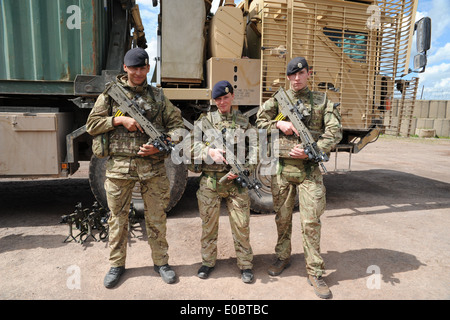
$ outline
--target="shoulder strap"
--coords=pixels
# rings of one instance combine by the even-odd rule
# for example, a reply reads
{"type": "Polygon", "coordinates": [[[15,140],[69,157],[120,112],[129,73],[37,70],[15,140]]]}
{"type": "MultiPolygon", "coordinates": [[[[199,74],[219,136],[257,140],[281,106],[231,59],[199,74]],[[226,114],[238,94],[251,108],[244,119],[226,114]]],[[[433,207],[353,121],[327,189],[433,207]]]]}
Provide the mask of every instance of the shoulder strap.
{"type": "Polygon", "coordinates": [[[153,89],[151,85],[148,85],[147,87],[147,91],[148,93],[155,102],[156,102],[156,99],[154,94],[153,89]]]}

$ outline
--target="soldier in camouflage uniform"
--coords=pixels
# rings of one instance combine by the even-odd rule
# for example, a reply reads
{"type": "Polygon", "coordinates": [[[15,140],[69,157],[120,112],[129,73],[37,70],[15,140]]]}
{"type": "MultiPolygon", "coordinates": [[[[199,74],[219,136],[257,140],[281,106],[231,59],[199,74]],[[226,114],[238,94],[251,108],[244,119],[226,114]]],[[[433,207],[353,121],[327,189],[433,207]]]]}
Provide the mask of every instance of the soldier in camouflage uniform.
{"type": "MultiPolygon", "coordinates": [[[[237,185],[234,180],[238,176],[230,171],[230,167],[226,163],[226,156],[221,148],[209,146],[201,141],[194,141],[193,147],[194,155],[198,155],[204,161],[201,168],[202,172],[199,189],[197,195],[200,214],[202,221],[201,249],[202,265],[198,272],[198,276],[203,279],[207,278],[215,265],[217,257],[217,244],[221,199],[225,197],[227,206],[237,259],[237,264],[241,272],[242,282],[249,283],[253,281],[252,265],[253,254],[249,239],[250,201],[248,189],[237,185]],[[228,175],[224,183],[220,183],[221,178],[228,175]]],[[[238,111],[231,110],[234,97],[232,85],[227,81],[220,81],[213,87],[212,96],[216,103],[218,110],[202,115],[196,124],[199,124],[205,116],[218,131],[230,133],[233,129],[244,130],[251,128],[248,118],[244,116],[238,111]]],[[[248,162],[243,165],[247,170],[252,170],[257,161],[257,147],[255,143],[250,146],[247,158],[248,162]]],[[[245,141],[237,141],[237,148],[244,146],[245,141]]]]}
{"type": "MultiPolygon", "coordinates": [[[[105,132],[109,132],[109,153],[110,157],[107,161],[106,179],[105,183],[108,205],[111,212],[109,222],[110,269],[104,280],[104,285],[108,288],[114,287],[125,269],[128,232],[128,224],[130,204],[134,185],[139,180],[144,205],[146,228],[155,271],[159,273],[165,282],[172,283],[177,279],[175,273],[168,264],[168,244],[166,240],[166,215],[164,210],[169,200],[169,183],[165,169],[164,160],[167,156],[152,145],[146,145],[149,139],[135,119],[121,114],[115,101],[104,92],[98,98],[87,120],[87,132],[94,136],[105,132]]],[[[150,69],[148,55],[143,48],[135,48],[128,51],[124,59],[124,69],[127,74],[118,76],[117,81],[128,93],[128,97],[132,98],[137,94],[141,95],[150,107],[145,115],[160,132],[165,132],[170,136],[179,128],[184,127],[180,111],[163,95],[162,91],[147,84],[147,74],[150,69]]]]}
{"type": "MultiPolygon", "coordinates": [[[[269,131],[276,128],[280,130],[279,147],[279,156],[277,170],[277,174],[272,176],[272,190],[278,238],[275,250],[278,260],[269,268],[268,273],[275,276],[279,274],[290,265],[292,222],[292,214],[295,204],[296,190],[299,197],[303,245],[309,282],[314,288],[317,295],[322,298],[331,298],[331,292],[322,277],[324,270],[324,262],[320,254],[321,216],[325,209],[326,200],[323,179],[318,164],[313,161],[309,161],[298,138],[298,133],[290,121],[277,121],[280,109],[275,98],[270,98],[260,108],[257,115],[257,126],[269,131]]],[[[292,87],[287,92],[294,104],[301,99],[311,115],[304,121],[321,150],[327,153],[342,139],[341,119],[339,111],[332,102],[328,100],[325,93],[311,91],[307,86],[307,81],[311,73],[306,60],[300,56],[291,60],[287,67],[287,77],[292,87]]]]}

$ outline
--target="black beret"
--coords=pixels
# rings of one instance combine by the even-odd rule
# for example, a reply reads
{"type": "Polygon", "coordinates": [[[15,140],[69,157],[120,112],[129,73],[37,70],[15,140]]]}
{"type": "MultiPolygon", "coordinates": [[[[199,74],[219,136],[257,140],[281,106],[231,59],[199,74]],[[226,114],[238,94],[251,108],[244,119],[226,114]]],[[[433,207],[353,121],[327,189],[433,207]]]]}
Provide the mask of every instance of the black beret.
{"type": "Polygon", "coordinates": [[[294,58],[288,63],[286,73],[288,76],[298,72],[302,70],[303,68],[307,68],[308,71],[308,64],[305,58],[303,57],[297,57],[295,58],[294,58]]]}
{"type": "Polygon", "coordinates": [[[215,99],[226,94],[231,93],[233,94],[233,88],[231,84],[228,81],[224,80],[223,80],[216,83],[212,91],[212,98],[215,99]]]}
{"type": "Polygon", "coordinates": [[[144,66],[149,64],[149,57],[147,53],[143,48],[137,47],[136,48],[130,49],[125,55],[124,60],[124,64],[128,67],[139,67],[144,66]]]}

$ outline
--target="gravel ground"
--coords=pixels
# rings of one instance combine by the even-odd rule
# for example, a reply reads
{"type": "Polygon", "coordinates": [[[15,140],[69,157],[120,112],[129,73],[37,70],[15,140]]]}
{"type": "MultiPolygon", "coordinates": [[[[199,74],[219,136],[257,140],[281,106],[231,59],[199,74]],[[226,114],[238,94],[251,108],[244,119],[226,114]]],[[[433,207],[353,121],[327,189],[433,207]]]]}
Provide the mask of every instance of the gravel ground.
{"type": "MultiPolygon", "coordinates": [[[[207,300],[233,301],[254,300],[258,301],[303,300],[319,300],[307,283],[298,211],[294,213],[292,265],[277,277],[268,276],[266,269],[275,260],[274,249],[276,238],[274,215],[251,214],[251,241],[254,253],[254,270],[256,281],[252,284],[243,284],[238,270],[226,210],[223,205],[220,221],[217,266],[208,280],[201,280],[195,274],[201,264],[199,237],[201,226],[195,195],[196,177],[190,177],[187,189],[177,206],[169,213],[168,222],[169,262],[177,273],[178,281],[171,285],[166,285],[153,270],[150,251],[142,224],[137,224],[129,242],[126,271],[115,289],[103,288],[103,278],[108,269],[108,248],[106,242],[89,240],[83,244],[73,242],[63,243],[69,231],[67,225],[59,223],[62,215],[71,214],[79,201],[87,208],[94,202],[87,178],[87,167],[85,163],[77,174],[68,179],[26,180],[0,180],[0,300],[37,299],[50,300],[113,299],[177,300],[172,313],[181,315],[190,302],[191,307],[207,300]]],[[[326,281],[333,293],[333,300],[448,300],[450,296],[449,272],[450,268],[449,214],[450,210],[450,140],[382,137],[351,158],[351,172],[333,172],[325,176],[327,191],[327,209],[323,217],[321,248],[326,265],[326,281]]],[[[338,168],[347,167],[348,154],[339,154],[338,168]]],[[[335,160],[333,155],[326,168],[331,172],[335,160]]]]}

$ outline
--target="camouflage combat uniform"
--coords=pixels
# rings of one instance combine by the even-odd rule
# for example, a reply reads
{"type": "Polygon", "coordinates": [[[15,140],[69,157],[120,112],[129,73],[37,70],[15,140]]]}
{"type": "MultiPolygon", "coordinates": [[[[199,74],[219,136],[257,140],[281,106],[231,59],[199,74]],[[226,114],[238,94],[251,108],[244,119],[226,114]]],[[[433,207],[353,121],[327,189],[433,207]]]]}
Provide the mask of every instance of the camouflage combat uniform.
{"type": "MultiPolygon", "coordinates": [[[[285,260],[291,257],[292,214],[295,204],[296,190],[299,198],[303,245],[307,271],[311,275],[319,277],[324,273],[324,263],[320,253],[320,235],[321,227],[320,216],[324,213],[326,202],[325,189],[321,172],[318,165],[312,161],[290,158],[289,151],[296,145],[300,143],[296,135],[287,136],[279,130],[279,154],[277,170],[277,174],[272,176],[272,191],[278,236],[275,252],[280,260],[285,260]]],[[[341,140],[342,134],[340,113],[326,97],[325,93],[309,91],[308,87],[296,92],[291,89],[287,92],[295,105],[300,98],[308,109],[310,116],[304,121],[317,143],[319,148],[327,153],[341,140]]],[[[276,129],[276,122],[275,118],[281,111],[275,98],[271,98],[262,105],[257,115],[257,127],[268,130],[276,129]]]]}
{"type": "MultiPolygon", "coordinates": [[[[148,136],[140,131],[130,132],[123,126],[114,127],[112,123],[113,118],[118,110],[118,104],[104,92],[98,98],[89,116],[87,123],[87,130],[92,136],[109,131],[109,151],[110,155],[106,165],[106,176],[105,187],[108,204],[111,214],[109,220],[109,233],[110,263],[112,267],[120,267],[125,265],[128,234],[128,221],[132,190],[139,180],[144,205],[146,226],[148,241],[152,251],[152,258],[155,265],[160,266],[168,264],[168,244],[166,238],[166,215],[164,211],[169,202],[170,190],[164,162],[167,155],[162,152],[149,156],[144,157],[137,155],[140,146],[148,142],[148,136]]],[[[135,94],[139,94],[152,106],[145,115],[160,132],[165,132],[170,136],[179,128],[184,128],[180,110],[172,105],[170,101],[163,95],[162,91],[149,85],[145,82],[142,86],[130,87],[127,83],[127,75],[117,77],[117,82],[127,90],[131,99],[135,94]]]]}
{"type": "MultiPolygon", "coordinates": [[[[202,221],[201,252],[202,260],[202,264],[209,267],[214,267],[217,257],[217,245],[221,200],[225,198],[228,211],[231,228],[237,259],[237,264],[240,270],[252,269],[253,254],[249,239],[250,233],[249,225],[250,219],[250,201],[248,189],[237,185],[234,180],[226,180],[223,184],[218,181],[227,174],[231,168],[225,164],[206,164],[205,161],[202,165],[202,175],[197,195],[200,214],[202,221]]],[[[234,112],[226,114],[222,114],[218,111],[214,111],[200,117],[199,122],[203,117],[207,117],[215,128],[221,132],[226,127],[226,132],[230,133],[232,129],[239,129],[246,130],[251,128],[248,118],[243,116],[240,112],[234,112]]],[[[251,172],[254,168],[257,161],[257,145],[251,145],[247,150],[247,162],[243,166],[251,172]]],[[[204,143],[196,141],[193,146],[193,152],[204,159],[208,158],[207,153],[208,148],[204,143]]],[[[244,141],[236,141],[237,147],[245,146],[244,141]]]]}

